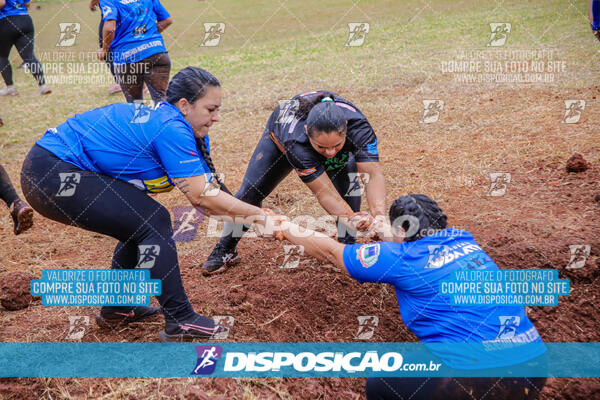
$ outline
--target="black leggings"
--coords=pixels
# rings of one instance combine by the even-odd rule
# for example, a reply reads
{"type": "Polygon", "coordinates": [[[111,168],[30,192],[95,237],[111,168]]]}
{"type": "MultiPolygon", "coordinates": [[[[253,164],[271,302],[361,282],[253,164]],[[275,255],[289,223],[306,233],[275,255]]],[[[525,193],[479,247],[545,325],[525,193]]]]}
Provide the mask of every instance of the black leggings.
{"type": "Polygon", "coordinates": [[[13,85],[12,72],[12,68],[8,58],[13,45],[16,47],[21,57],[41,87],[45,82],[42,66],[36,58],[34,54],[34,28],[32,18],[28,15],[15,15],[0,19],[0,72],[7,86],[13,85]]]}
{"type": "Polygon", "coordinates": [[[124,268],[133,269],[137,266],[150,269],[152,279],[162,279],[162,294],[157,297],[167,321],[175,321],[188,318],[193,315],[193,308],[186,295],[181,278],[175,243],[172,238],[173,234],[170,215],[166,208],[132,185],[124,181],[94,172],[84,171],[69,163],[62,161],[50,152],[35,144],[24,161],[21,177],[22,188],[24,195],[34,209],[43,216],[56,221],[113,237],[119,241],[114,252],[111,268],[124,268]],[[143,256],[152,253],[149,258],[143,256]]]}
{"type": "MultiPolygon", "coordinates": [[[[242,184],[235,197],[247,203],[260,207],[263,201],[293,169],[286,157],[268,135],[272,130],[272,125],[277,115],[273,113],[247,167],[242,184]]],[[[349,160],[344,167],[326,172],[337,191],[355,213],[360,210],[361,202],[361,196],[346,196],[351,183],[349,179],[348,173],[358,171],[354,157],[351,154],[349,160]]],[[[231,250],[236,247],[241,237],[239,232],[248,230],[248,226],[243,226],[239,224],[226,223],[223,231],[229,234],[221,236],[220,242],[225,248],[231,250]]],[[[338,240],[343,243],[350,244],[355,242],[356,231],[338,222],[338,240]]]]}
{"type": "Polygon", "coordinates": [[[6,171],[0,164],[0,198],[10,207],[14,201],[19,198],[6,171]]]}
{"type": "Polygon", "coordinates": [[[135,63],[114,65],[114,71],[117,77],[117,81],[120,85],[127,102],[133,102],[137,100],[143,100],[143,85],[146,83],[153,101],[157,103],[166,99],[166,92],[168,84],[171,65],[170,59],[167,52],[155,54],[135,63]]]}
{"type": "MultiPolygon", "coordinates": [[[[110,51],[107,55],[107,56],[105,61],[108,67],[111,74],[115,80],[116,83],[116,78],[114,69],[114,65],[112,62],[112,57],[110,51]]],[[[103,46],[103,32],[102,34],[104,24],[104,20],[101,18],[99,25],[99,47],[102,48],[103,46]]]]}
{"type": "Polygon", "coordinates": [[[532,400],[537,399],[546,381],[546,378],[517,378],[512,377],[508,378],[368,378],[366,385],[366,400],[451,400],[474,399],[523,400],[532,400]]]}

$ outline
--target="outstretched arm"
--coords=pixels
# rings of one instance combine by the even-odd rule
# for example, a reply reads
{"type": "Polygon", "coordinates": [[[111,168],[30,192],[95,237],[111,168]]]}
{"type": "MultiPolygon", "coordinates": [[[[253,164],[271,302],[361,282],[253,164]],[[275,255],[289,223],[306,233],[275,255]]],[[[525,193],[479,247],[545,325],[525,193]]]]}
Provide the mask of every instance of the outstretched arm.
{"type": "Polygon", "coordinates": [[[343,254],[345,245],[341,244],[324,234],[310,230],[310,229],[301,227],[294,223],[290,222],[282,216],[275,216],[273,217],[282,219],[279,228],[282,235],[289,241],[294,244],[303,246],[305,253],[322,261],[329,262],[345,270],[343,258],[343,254]]]}
{"type": "Polygon", "coordinates": [[[379,162],[357,162],[357,168],[360,173],[367,173],[369,177],[368,181],[365,184],[365,188],[368,205],[372,216],[382,216],[386,214],[385,207],[386,193],[385,184],[385,180],[381,166],[379,162]]]}
{"type": "Polygon", "coordinates": [[[318,200],[321,205],[330,215],[337,216],[341,222],[360,231],[364,231],[368,230],[372,223],[372,219],[361,217],[361,213],[355,213],[337,191],[327,174],[324,173],[317,178],[306,184],[318,200]]]}
{"type": "Polygon", "coordinates": [[[213,215],[220,218],[230,220],[241,217],[253,217],[257,219],[255,222],[264,221],[265,212],[260,208],[244,202],[224,192],[216,185],[208,181],[204,175],[190,177],[173,179],[175,184],[185,195],[193,206],[199,206],[205,208],[213,215]]]}

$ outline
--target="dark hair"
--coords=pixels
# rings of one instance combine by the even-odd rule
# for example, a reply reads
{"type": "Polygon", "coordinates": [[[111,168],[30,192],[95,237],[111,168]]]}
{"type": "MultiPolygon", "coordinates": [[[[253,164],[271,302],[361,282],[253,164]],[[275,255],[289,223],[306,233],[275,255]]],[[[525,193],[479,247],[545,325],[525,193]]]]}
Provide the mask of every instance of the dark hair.
{"type": "Polygon", "coordinates": [[[423,194],[410,194],[396,199],[391,206],[389,212],[390,220],[395,227],[399,224],[407,233],[406,241],[414,241],[422,238],[439,230],[444,230],[447,226],[447,218],[435,201],[423,194]]]}
{"type": "Polygon", "coordinates": [[[315,131],[325,132],[327,133],[335,131],[345,134],[347,120],[342,109],[336,105],[333,99],[334,94],[330,92],[323,92],[316,96],[301,96],[296,99],[299,102],[295,117],[301,120],[306,119],[308,135],[312,136],[315,131]]]}
{"type": "MultiPolygon", "coordinates": [[[[169,83],[167,90],[167,102],[171,104],[177,103],[180,99],[185,98],[191,105],[206,94],[207,87],[220,87],[220,83],[216,77],[206,70],[196,67],[189,66],[176,73],[169,83]]],[[[214,178],[220,186],[222,190],[231,195],[231,193],[217,175],[215,167],[205,143],[204,138],[195,138],[196,142],[196,146],[202,155],[214,178]]]]}

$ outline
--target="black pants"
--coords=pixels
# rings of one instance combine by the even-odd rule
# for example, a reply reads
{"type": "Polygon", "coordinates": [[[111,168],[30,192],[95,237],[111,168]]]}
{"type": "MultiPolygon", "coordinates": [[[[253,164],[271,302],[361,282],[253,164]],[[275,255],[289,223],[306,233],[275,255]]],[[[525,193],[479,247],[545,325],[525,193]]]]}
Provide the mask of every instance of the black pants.
{"type": "MultiPolygon", "coordinates": [[[[241,188],[236,193],[235,197],[247,203],[260,207],[262,206],[262,202],[293,169],[286,157],[268,135],[277,116],[275,112],[270,117],[264,132],[253,154],[246,171],[241,188]]],[[[361,196],[346,196],[351,183],[348,176],[349,172],[357,172],[357,166],[354,158],[351,154],[349,160],[343,168],[326,171],[337,191],[351,208],[355,212],[360,210],[361,202],[361,196]]],[[[227,249],[234,249],[241,238],[240,231],[246,231],[248,227],[237,224],[225,223],[224,234],[219,241],[227,249]]],[[[338,222],[338,240],[343,243],[350,244],[355,242],[356,231],[338,222]]]]}
{"type": "MultiPolygon", "coordinates": [[[[43,216],[56,221],[113,237],[119,241],[114,252],[112,268],[137,268],[150,268],[151,278],[162,280],[162,294],[157,298],[168,321],[184,319],[193,315],[193,309],[186,295],[180,274],[175,243],[172,238],[173,234],[170,215],[166,208],[132,185],[124,181],[100,174],[82,170],[71,164],[63,161],[38,145],[34,145],[24,162],[21,177],[22,188],[24,195],[34,209],[43,216]]],[[[94,243],[89,243],[89,248],[93,247],[94,243]]]]}
{"type": "Polygon", "coordinates": [[[36,58],[34,54],[34,28],[32,18],[28,15],[17,15],[10,16],[0,19],[0,72],[7,86],[13,85],[12,72],[12,68],[8,58],[11,50],[14,45],[25,63],[34,76],[40,86],[45,84],[44,76],[42,66],[36,58]]]}
{"type": "MultiPolygon", "coordinates": [[[[114,65],[112,62],[112,57],[110,51],[107,55],[107,56],[105,61],[108,67],[111,74],[115,80],[116,83],[116,78],[114,69],[114,65]]],[[[102,34],[104,24],[104,20],[101,18],[99,25],[99,48],[103,48],[103,32],[102,34]]]]}
{"type": "Polygon", "coordinates": [[[546,378],[517,378],[511,377],[509,378],[368,378],[366,385],[367,400],[400,400],[404,399],[419,400],[452,400],[473,399],[516,400],[532,400],[537,399],[546,381],[546,378]]]}
{"type": "Polygon", "coordinates": [[[168,84],[171,65],[170,59],[167,52],[155,54],[135,63],[114,65],[114,71],[117,77],[117,81],[120,85],[127,102],[133,102],[137,100],[143,100],[143,85],[146,83],[153,101],[157,103],[166,99],[166,92],[168,84]]]}
{"type": "Polygon", "coordinates": [[[10,207],[14,201],[19,198],[6,171],[0,164],[0,198],[10,207]]]}

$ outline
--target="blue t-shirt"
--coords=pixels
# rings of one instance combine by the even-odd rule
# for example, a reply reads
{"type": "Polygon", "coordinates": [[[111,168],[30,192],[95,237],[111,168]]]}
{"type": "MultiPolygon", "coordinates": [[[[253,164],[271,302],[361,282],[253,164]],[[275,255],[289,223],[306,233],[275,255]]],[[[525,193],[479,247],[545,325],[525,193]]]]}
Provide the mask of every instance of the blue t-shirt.
{"type": "Polygon", "coordinates": [[[0,9],[0,19],[4,18],[8,16],[17,15],[28,15],[28,11],[24,4],[29,4],[30,0],[6,0],[5,6],[0,9]]]}
{"type": "Polygon", "coordinates": [[[127,64],[137,62],[157,53],[166,52],[163,37],[158,31],[157,22],[169,18],[170,15],[158,0],[100,0],[100,4],[103,21],[116,20],[116,30],[110,49],[115,64],[127,64]]]}
{"type": "Polygon", "coordinates": [[[600,28],[600,0],[594,0],[593,3],[592,10],[593,14],[593,18],[592,29],[595,30],[599,30],[600,28]]]}
{"type": "Polygon", "coordinates": [[[424,343],[473,343],[468,352],[464,352],[464,347],[455,351],[449,350],[441,354],[431,349],[451,367],[459,369],[482,369],[514,365],[533,359],[546,351],[538,332],[526,315],[523,306],[452,306],[449,297],[439,294],[439,281],[451,279],[453,271],[463,269],[499,270],[497,266],[475,241],[470,233],[455,229],[447,229],[413,242],[384,242],[367,244],[346,245],[343,256],[345,266],[351,276],[360,282],[388,283],[394,285],[402,318],[407,327],[424,343]]]}
{"type": "MultiPolygon", "coordinates": [[[[142,190],[156,193],[170,191],[174,187],[172,179],[207,174],[211,172],[202,155],[198,153],[192,128],[177,108],[171,104],[162,102],[154,108],[134,103],[118,103],[91,110],[67,119],[64,123],[47,131],[37,144],[53,153],[59,158],[76,166],[81,169],[111,176],[129,182],[142,190]]],[[[208,134],[205,138],[205,144],[209,150],[208,134]]],[[[206,177],[212,181],[210,175],[206,177]]]]}

